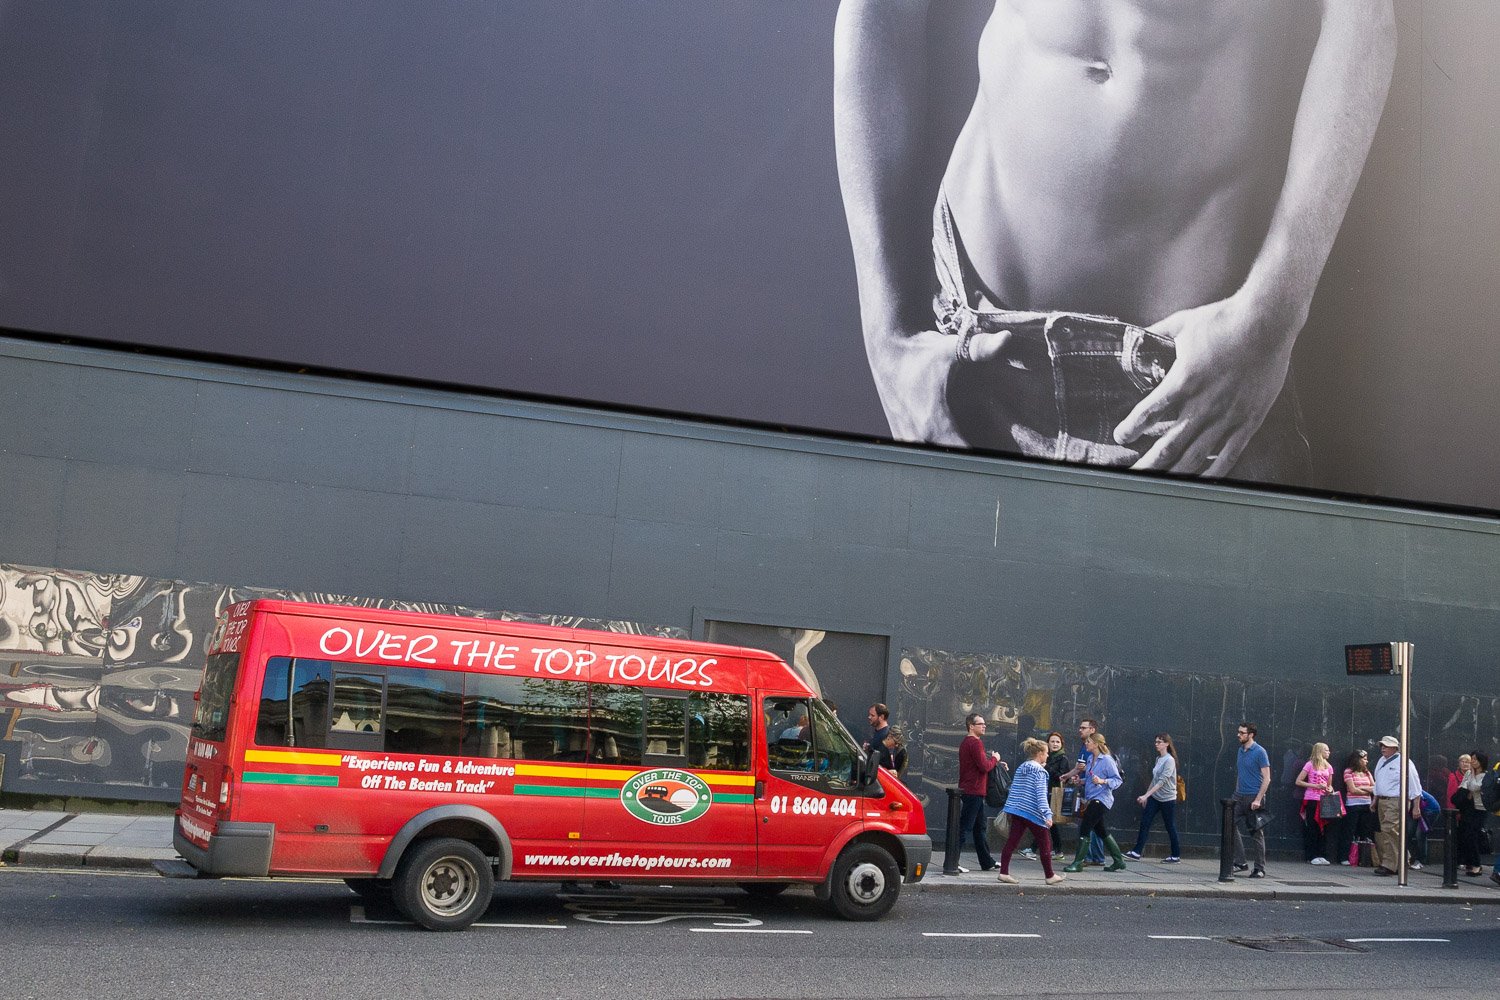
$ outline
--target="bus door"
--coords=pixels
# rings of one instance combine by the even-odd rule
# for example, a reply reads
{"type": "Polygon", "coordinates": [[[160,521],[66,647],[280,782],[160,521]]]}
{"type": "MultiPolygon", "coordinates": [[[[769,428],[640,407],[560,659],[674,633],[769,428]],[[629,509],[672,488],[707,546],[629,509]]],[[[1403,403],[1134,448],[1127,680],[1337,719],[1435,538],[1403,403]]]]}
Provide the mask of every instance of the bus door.
{"type": "Polygon", "coordinates": [[[830,841],[843,826],[860,822],[863,810],[857,780],[861,752],[836,718],[819,700],[802,697],[765,694],[762,701],[766,760],[755,802],[757,811],[761,876],[805,877],[814,874],[830,841]]]}
{"type": "Polygon", "coordinates": [[[589,796],[585,801],[584,843],[579,851],[589,875],[639,875],[654,871],[689,877],[731,878],[754,875],[756,838],[750,753],[749,698],[743,695],[592,684],[590,699],[589,796]]]}

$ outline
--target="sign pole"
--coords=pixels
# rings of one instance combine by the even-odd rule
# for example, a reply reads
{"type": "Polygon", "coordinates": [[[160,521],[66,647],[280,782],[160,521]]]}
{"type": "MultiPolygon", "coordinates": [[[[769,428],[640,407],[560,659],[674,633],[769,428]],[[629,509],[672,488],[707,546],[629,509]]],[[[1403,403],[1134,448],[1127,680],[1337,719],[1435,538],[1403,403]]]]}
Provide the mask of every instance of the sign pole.
{"type": "Polygon", "coordinates": [[[1407,837],[1410,798],[1409,777],[1410,772],[1409,739],[1411,666],[1413,646],[1411,642],[1392,642],[1392,656],[1401,679],[1400,692],[1401,701],[1399,738],[1401,759],[1400,776],[1400,811],[1398,857],[1398,885],[1405,888],[1408,884],[1407,837]]]}

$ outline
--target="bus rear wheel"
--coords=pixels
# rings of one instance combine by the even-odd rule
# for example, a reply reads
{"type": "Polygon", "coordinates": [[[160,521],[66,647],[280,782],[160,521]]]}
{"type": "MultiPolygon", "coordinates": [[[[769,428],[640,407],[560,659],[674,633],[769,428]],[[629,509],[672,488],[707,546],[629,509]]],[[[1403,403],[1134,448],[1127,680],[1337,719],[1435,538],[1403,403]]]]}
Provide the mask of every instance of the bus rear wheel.
{"type": "Polygon", "coordinates": [[[886,914],[894,905],[900,890],[900,871],[893,857],[881,847],[871,844],[856,844],[846,849],[835,862],[830,879],[830,904],[838,915],[848,920],[867,921],[878,919],[886,914]]]}
{"type": "Polygon", "coordinates": [[[460,930],[472,924],[488,907],[493,897],[494,877],[488,860],[480,849],[469,842],[450,838],[441,838],[418,843],[401,859],[393,884],[395,904],[404,916],[428,930],[460,930]]]}

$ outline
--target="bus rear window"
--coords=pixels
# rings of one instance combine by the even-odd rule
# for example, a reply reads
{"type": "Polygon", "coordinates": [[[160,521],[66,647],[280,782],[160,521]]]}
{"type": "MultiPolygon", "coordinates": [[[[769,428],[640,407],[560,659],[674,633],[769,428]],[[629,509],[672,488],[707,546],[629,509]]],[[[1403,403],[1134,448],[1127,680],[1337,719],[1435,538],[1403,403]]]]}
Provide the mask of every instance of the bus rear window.
{"type": "Polygon", "coordinates": [[[208,741],[221,742],[226,739],[230,702],[239,671],[240,657],[239,653],[217,653],[207,658],[197,706],[191,730],[194,735],[208,741]]]}

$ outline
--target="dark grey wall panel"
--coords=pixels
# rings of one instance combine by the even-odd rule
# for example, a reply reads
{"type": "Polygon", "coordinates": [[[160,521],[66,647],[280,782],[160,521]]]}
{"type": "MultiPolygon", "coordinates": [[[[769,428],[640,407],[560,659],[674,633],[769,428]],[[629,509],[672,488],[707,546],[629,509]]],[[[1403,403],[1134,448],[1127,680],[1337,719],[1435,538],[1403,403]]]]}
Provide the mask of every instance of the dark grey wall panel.
{"type": "Polygon", "coordinates": [[[893,650],[922,646],[1144,669],[1342,684],[1341,645],[1401,637],[1416,642],[1419,690],[1495,692],[1493,646],[1500,633],[1500,528],[1494,521],[1244,491],[682,422],[6,340],[0,342],[0,378],[26,417],[0,428],[7,516],[0,520],[0,561],[330,592],[692,626],[696,607],[736,609],[764,624],[784,615],[809,628],[824,620],[890,622],[893,650]]]}

